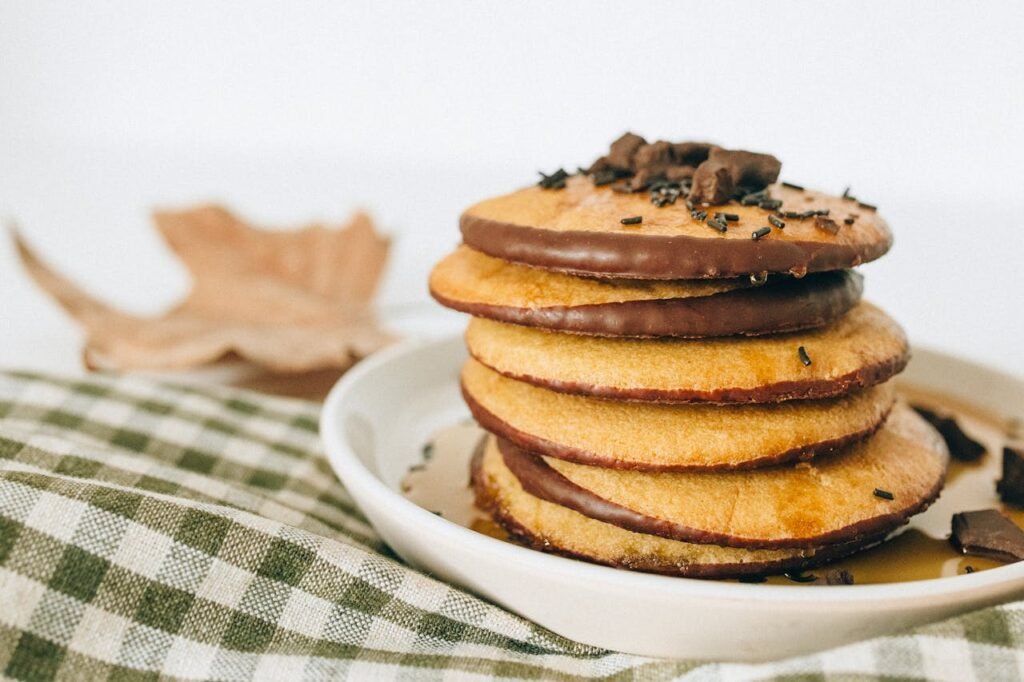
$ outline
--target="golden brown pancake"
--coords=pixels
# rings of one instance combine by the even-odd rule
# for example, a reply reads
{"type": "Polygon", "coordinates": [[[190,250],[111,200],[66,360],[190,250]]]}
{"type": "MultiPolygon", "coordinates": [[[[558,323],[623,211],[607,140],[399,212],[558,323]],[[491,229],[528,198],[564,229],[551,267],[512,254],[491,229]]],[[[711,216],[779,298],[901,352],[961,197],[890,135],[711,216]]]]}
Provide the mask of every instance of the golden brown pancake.
{"type": "Polygon", "coordinates": [[[777,185],[770,186],[771,196],[784,202],[778,211],[742,205],[735,201],[705,209],[712,215],[717,211],[738,215],[723,235],[692,216],[682,201],[661,208],[652,205],[646,192],[630,194],[615,192],[609,186],[596,187],[588,177],[576,176],[569,179],[565,189],[553,190],[534,186],[481,202],[467,209],[459,222],[465,245],[501,259],[582,275],[647,279],[685,279],[734,277],[766,272],[802,276],[807,273],[845,269],[879,258],[890,248],[893,238],[886,222],[874,210],[844,198],[777,185]],[[768,225],[769,215],[828,209],[828,217],[783,218],[784,229],[772,228],[768,235],[754,241],[752,232],[768,225]],[[622,225],[622,218],[642,216],[640,225],[622,225]]]}
{"type": "Polygon", "coordinates": [[[506,466],[493,438],[489,437],[484,448],[478,451],[472,466],[472,479],[478,506],[486,510],[516,541],[539,550],[625,569],[691,577],[731,577],[772,573],[809,568],[849,554],[880,541],[879,537],[865,538],[857,543],[848,543],[816,548],[772,549],[753,550],[683,542],[648,534],[631,532],[614,525],[592,519],[568,508],[542,500],[525,492],[518,480],[506,466]]]}
{"type": "Polygon", "coordinates": [[[794,401],[776,404],[723,406],[682,404],[674,405],[613,401],[556,392],[507,378],[471,359],[463,366],[462,393],[476,420],[486,429],[530,451],[579,463],[626,469],[657,470],[722,469],[747,468],[811,457],[861,439],[879,428],[896,399],[893,385],[884,384],[838,398],[816,401],[794,401]]]}
{"type": "Polygon", "coordinates": [[[945,444],[934,429],[904,403],[894,409],[885,426],[874,435],[839,452],[792,466],[777,466],[748,471],[667,473],[624,471],[580,465],[531,453],[502,440],[498,442],[506,464],[529,494],[625,529],[681,541],[763,549],[822,546],[889,532],[926,507],[939,495],[949,457],[945,444]]]}
{"type": "Polygon", "coordinates": [[[900,326],[874,305],[862,303],[829,327],[789,334],[748,338],[739,337],[695,340],[602,338],[567,334],[474,318],[467,329],[466,340],[471,355],[482,363],[507,376],[562,392],[619,399],[662,402],[764,403],[784,400],[831,397],[883,382],[902,370],[909,358],[909,345],[900,326]],[[811,364],[805,365],[797,350],[803,347],[811,364]]]}
{"type": "Polygon", "coordinates": [[[860,300],[863,279],[851,271],[822,273],[799,279],[785,277],[771,278],[766,286],[752,287],[749,279],[709,280],[642,280],[585,278],[504,261],[462,246],[435,266],[430,278],[430,290],[435,299],[447,307],[494,320],[575,333],[609,336],[651,337],[664,336],[695,338],[734,335],[757,335],[820,327],[840,317],[860,300]]]}

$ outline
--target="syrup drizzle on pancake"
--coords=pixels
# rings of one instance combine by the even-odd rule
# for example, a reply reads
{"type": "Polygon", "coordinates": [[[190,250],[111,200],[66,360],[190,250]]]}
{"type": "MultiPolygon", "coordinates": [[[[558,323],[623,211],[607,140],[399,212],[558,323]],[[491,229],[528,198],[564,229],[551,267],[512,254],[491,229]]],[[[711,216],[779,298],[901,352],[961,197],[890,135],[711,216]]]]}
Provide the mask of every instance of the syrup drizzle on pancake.
{"type": "MultiPolygon", "coordinates": [[[[1024,510],[1001,503],[995,489],[995,482],[1000,476],[1000,452],[1013,426],[1004,420],[968,404],[916,389],[901,382],[900,391],[910,403],[951,411],[964,430],[986,447],[987,453],[976,462],[950,461],[945,489],[938,501],[924,513],[912,518],[908,526],[884,544],[810,572],[823,578],[827,570],[846,570],[852,574],[856,584],[894,583],[951,576],[995,568],[1004,564],[974,556],[962,556],[948,542],[951,514],[968,509],[998,508],[1019,525],[1024,526],[1024,510]]],[[[432,455],[429,460],[411,470],[402,482],[403,493],[415,503],[453,522],[492,537],[507,540],[505,532],[473,504],[473,494],[468,481],[468,462],[483,432],[475,425],[459,424],[444,429],[430,439],[432,455]]],[[[798,584],[781,575],[768,577],[766,584],[793,585],[798,584]]]]}

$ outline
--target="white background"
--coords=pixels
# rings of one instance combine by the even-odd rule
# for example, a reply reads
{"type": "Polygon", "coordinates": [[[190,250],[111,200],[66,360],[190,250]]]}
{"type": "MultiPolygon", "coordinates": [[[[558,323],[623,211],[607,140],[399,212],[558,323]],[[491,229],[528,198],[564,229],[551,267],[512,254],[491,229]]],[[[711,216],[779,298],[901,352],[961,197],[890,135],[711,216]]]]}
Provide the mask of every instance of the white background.
{"type": "MultiPolygon", "coordinates": [[[[382,298],[388,306],[426,300],[425,280],[430,264],[457,241],[457,214],[475,200],[534,181],[536,170],[588,163],[626,128],[653,138],[701,139],[774,153],[783,160],[783,179],[839,192],[848,184],[862,200],[878,204],[896,232],[896,247],[884,260],[865,267],[868,296],[898,316],[916,341],[1024,374],[1024,2],[1002,2],[572,3],[398,2],[335,4],[280,2],[67,3],[0,0],[0,219],[14,220],[46,258],[97,293],[134,311],[156,312],[183,294],[188,280],[147,223],[150,208],[222,200],[257,222],[280,226],[316,218],[340,221],[356,206],[368,207],[398,241],[382,298]]],[[[0,366],[75,370],[81,341],[76,328],[20,273],[6,239],[0,239],[0,366]]]]}

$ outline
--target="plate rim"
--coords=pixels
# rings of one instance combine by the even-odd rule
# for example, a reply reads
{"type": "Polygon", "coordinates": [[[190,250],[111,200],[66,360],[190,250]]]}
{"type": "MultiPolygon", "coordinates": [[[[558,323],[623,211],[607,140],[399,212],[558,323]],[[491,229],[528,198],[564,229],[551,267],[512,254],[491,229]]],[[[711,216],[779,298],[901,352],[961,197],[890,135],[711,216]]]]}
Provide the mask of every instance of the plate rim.
{"type": "MultiPolygon", "coordinates": [[[[754,584],[634,572],[545,553],[487,536],[431,513],[391,488],[364,465],[349,446],[335,419],[363,377],[404,357],[463,340],[460,333],[428,339],[413,338],[397,342],[367,357],[342,376],[329,392],[320,414],[319,430],[329,464],[347,490],[360,489],[364,494],[379,497],[395,517],[407,518],[429,532],[452,542],[468,544],[465,548],[492,555],[493,559],[553,575],[626,589],[663,594],[669,592],[680,597],[735,601],[740,600],[775,604],[805,602],[863,606],[864,601],[883,601],[891,607],[925,598],[980,591],[1024,577],[1024,561],[973,573],[895,583],[849,585],[840,590],[821,590],[820,586],[754,584]]],[[[961,365],[974,372],[998,375],[1024,388],[1024,381],[1008,372],[924,346],[913,345],[914,353],[935,360],[961,365]]]]}

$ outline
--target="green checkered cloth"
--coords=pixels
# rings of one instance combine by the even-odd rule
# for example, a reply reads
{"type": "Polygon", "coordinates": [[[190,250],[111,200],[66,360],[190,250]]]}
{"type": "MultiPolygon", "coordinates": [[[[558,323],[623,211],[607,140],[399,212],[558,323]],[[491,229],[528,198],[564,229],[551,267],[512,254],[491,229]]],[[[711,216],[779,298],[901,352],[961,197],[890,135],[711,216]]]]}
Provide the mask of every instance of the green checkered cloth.
{"type": "Polygon", "coordinates": [[[649,659],[595,648],[570,641],[467,593],[407,567],[385,547],[329,469],[317,435],[318,404],[222,388],[181,387],[133,377],[96,375],[84,380],[0,372],[0,676],[20,680],[83,679],[424,679],[799,680],[844,679],[1013,680],[1024,672],[1024,604],[1007,604],[901,634],[766,665],[707,664],[649,659]]]}

